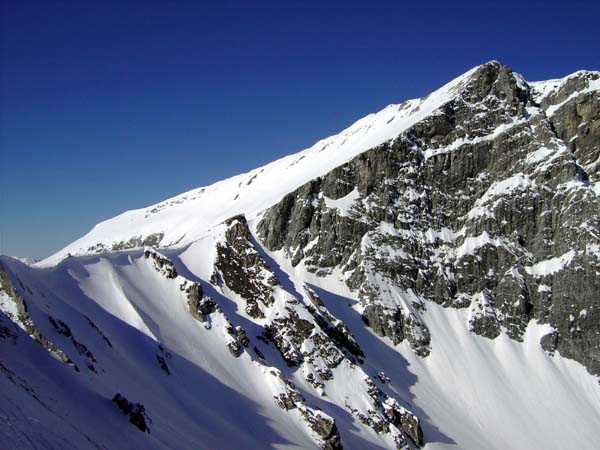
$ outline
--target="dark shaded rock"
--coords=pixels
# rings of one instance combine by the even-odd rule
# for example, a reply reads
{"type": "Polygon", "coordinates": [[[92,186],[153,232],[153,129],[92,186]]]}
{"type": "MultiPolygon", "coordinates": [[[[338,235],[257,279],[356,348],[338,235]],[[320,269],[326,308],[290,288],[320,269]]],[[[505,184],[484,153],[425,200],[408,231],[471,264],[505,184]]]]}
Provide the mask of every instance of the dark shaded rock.
{"type": "Polygon", "coordinates": [[[352,355],[358,357],[360,361],[365,355],[347,327],[343,322],[339,322],[333,327],[330,326],[323,329],[326,335],[338,345],[347,351],[352,355]]]}
{"type": "Polygon", "coordinates": [[[85,316],[85,317],[89,324],[103,339],[110,348],[112,348],[113,347],[111,342],[110,341],[104,334],[94,323],[89,317],[85,316]]]}
{"type": "Polygon", "coordinates": [[[311,322],[301,318],[294,310],[289,310],[289,314],[285,317],[281,317],[273,319],[270,324],[265,325],[265,338],[273,343],[278,349],[289,366],[297,366],[302,362],[304,357],[300,350],[302,343],[311,336],[314,326],[311,322]]]}
{"type": "Polygon", "coordinates": [[[533,315],[533,305],[531,302],[529,291],[527,286],[525,269],[521,266],[508,269],[495,288],[494,293],[496,307],[503,317],[502,324],[511,338],[518,340],[522,340],[522,336],[530,319],[533,315]]]}
{"type": "Polygon", "coordinates": [[[356,357],[362,364],[362,359],[364,358],[364,354],[351,332],[345,324],[332,316],[326,309],[324,304],[316,292],[307,286],[303,286],[314,307],[309,306],[308,309],[318,325],[325,334],[340,348],[346,351],[349,358],[354,361],[356,357]]]}
{"type": "Polygon", "coordinates": [[[286,386],[285,391],[274,397],[278,406],[286,411],[297,408],[306,401],[305,399],[290,381],[286,379],[282,372],[278,372],[277,376],[279,376],[284,382],[286,386]]]}
{"type": "Polygon", "coordinates": [[[253,349],[256,355],[259,359],[264,360],[264,355],[257,346],[254,346],[253,349]]]}
{"type": "Polygon", "coordinates": [[[598,164],[598,148],[600,148],[600,91],[588,91],[589,84],[599,79],[600,74],[594,72],[580,71],[572,75],[555,90],[541,100],[542,107],[547,111],[551,112],[550,117],[553,126],[558,136],[569,145],[576,159],[591,180],[596,181],[600,180],[600,164],[598,164]]]}
{"type": "MultiPolygon", "coordinates": [[[[0,290],[4,291],[14,303],[17,311],[16,317],[9,317],[14,321],[18,321],[23,327],[26,333],[45,349],[57,356],[60,360],[74,368],[77,372],[79,370],[63,350],[58,347],[43,336],[39,330],[29,312],[25,298],[20,294],[14,286],[8,274],[2,264],[0,264],[0,290]]],[[[19,279],[22,288],[24,288],[22,284],[19,279]]]]}
{"type": "Polygon", "coordinates": [[[403,314],[399,309],[392,312],[386,309],[382,305],[376,304],[371,304],[366,307],[362,314],[363,321],[379,335],[389,337],[394,345],[398,344],[404,340],[403,325],[403,314]]]}
{"type": "Polygon", "coordinates": [[[167,363],[164,358],[160,355],[156,355],[157,361],[161,369],[168,375],[172,374],[171,373],[167,363]]]}
{"type": "Polygon", "coordinates": [[[501,332],[500,322],[497,316],[493,297],[486,291],[474,296],[471,306],[471,316],[469,320],[469,329],[476,334],[491,339],[493,339],[499,336],[501,332]]]}
{"type": "Polygon", "coordinates": [[[236,216],[226,221],[227,228],[224,242],[217,244],[217,255],[215,266],[225,284],[234,292],[242,297],[246,302],[246,313],[254,318],[264,318],[264,313],[259,305],[269,306],[273,303],[272,292],[272,287],[280,283],[277,278],[254,246],[246,220],[243,216],[236,216]]]}
{"type": "Polygon", "coordinates": [[[558,346],[559,334],[555,331],[542,336],[540,341],[541,347],[547,352],[552,355],[553,355],[556,350],[558,346]]]}
{"type": "Polygon", "coordinates": [[[229,341],[227,344],[228,349],[230,353],[233,357],[238,358],[241,354],[243,350],[242,351],[242,346],[236,341],[229,341]]]}
{"type": "MultiPolygon", "coordinates": [[[[89,361],[94,363],[97,362],[95,358],[89,349],[82,343],[76,340],[67,324],[60,320],[56,319],[52,316],[48,316],[49,321],[51,325],[55,328],[58,333],[64,336],[70,340],[75,348],[79,354],[89,360],[89,361]]],[[[88,368],[96,373],[94,366],[90,363],[88,363],[88,368]]]]}
{"type": "Polygon", "coordinates": [[[322,450],[341,450],[342,448],[341,439],[335,420],[319,411],[314,412],[310,410],[306,409],[301,411],[310,428],[318,434],[323,439],[322,450]]]}
{"type": "Polygon", "coordinates": [[[129,401],[119,393],[116,393],[112,400],[114,402],[124,415],[128,416],[130,423],[137,427],[140,431],[149,433],[150,431],[146,421],[149,419],[146,414],[144,406],[139,403],[134,404],[129,401]]]}
{"type": "Polygon", "coordinates": [[[249,347],[250,341],[247,336],[245,331],[241,326],[237,326],[235,329],[235,336],[238,342],[245,348],[249,347]]]}
{"type": "Polygon", "coordinates": [[[173,263],[166,256],[160,255],[157,251],[150,249],[146,249],[143,254],[146,259],[151,258],[154,262],[154,266],[157,271],[162,274],[168,279],[175,279],[178,275],[173,263]]]}
{"type": "Polygon", "coordinates": [[[415,352],[421,356],[427,356],[429,353],[430,336],[427,328],[416,316],[412,315],[406,316],[400,308],[390,308],[379,303],[375,300],[367,305],[364,309],[362,315],[363,320],[376,334],[390,338],[395,346],[406,338],[415,352]]]}
{"type": "MultiPolygon", "coordinates": [[[[301,186],[265,212],[257,227],[260,239],[269,250],[284,250],[294,265],[301,264],[319,276],[331,273],[334,267],[345,273],[348,286],[359,294],[364,320],[376,333],[398,343],[407,338],[418,354],[429,354],[429,332],[421,317],[425,299],[449,307],[469,308],[469,326],[473,332],[492,339],[504,332],[519,341],[532,317],[557,329],[556,346],[562,355],[583,363],[591,373],[600,374],[600,322],[598,305],[600,254],[600,201],[591,184],[597,179],[600,166],[600,93],[587,89],[600,75],[590,72],[576,73],[538,104],[539,94],[509,68],[494,61],[480,67],[457,88],[461,93],[393,140],[366,151],[328,173],[301,186]],[[532,268],[538,263],[560,258],[574,251],[573,262],[550,274],[537,276],[532,268]],[[335,200],[353,194],[347,212],[327,207],[327,199],[335,200]],[[380,292],[378,286],[393,286],[399,298],[390,304],[388,288],[380,292]]],[[[309,296],[317,312],[321,306],[316,298],[309,296]]]]}
{"type": "Polygon", "coordinates": [[[200,322],[205,322],[205,316],[211,314],[216,311],[217,306],[216,302],[203,294],[203,290],[200,284],[196,283],[193,283],[186,288],[186,292],[188,300],[188,308],[191,315],[200,322]]]}

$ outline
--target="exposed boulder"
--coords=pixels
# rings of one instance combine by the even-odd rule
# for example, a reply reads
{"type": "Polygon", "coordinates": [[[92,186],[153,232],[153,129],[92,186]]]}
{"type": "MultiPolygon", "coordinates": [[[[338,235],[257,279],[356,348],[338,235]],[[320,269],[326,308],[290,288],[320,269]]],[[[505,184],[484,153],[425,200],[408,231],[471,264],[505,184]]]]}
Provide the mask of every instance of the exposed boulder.
{"type": "Polygon", "coordinates": [[[112,400],[117,406],[121,412],[129,418],[129,422],[136,426],[140,431],[149,433],[150,430],[146,421],[150,421],[146,413],[145,408],[142,404],[129,402],[126,398],[119,393],[116,393],[112,400]]]}

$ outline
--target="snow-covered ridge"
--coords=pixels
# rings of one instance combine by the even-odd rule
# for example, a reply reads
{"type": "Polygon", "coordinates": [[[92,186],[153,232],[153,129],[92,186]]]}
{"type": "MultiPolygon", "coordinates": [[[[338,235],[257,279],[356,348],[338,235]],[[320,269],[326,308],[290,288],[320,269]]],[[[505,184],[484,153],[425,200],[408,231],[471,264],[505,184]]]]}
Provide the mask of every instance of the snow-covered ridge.
{"type": "MultiPolygon", "coordinates": [[[[243,174],[232,177],[209,186],[198,188],[145,208],[129,211],[97,225],[87,234],[37,265],[42,267],[54,265],[69,254],[81,254],[153,245],[162,247],[183,246],[200,238],[213,226],[237,214],[243,213],[250,220],[278,201],[285,195],[310,180],[325,174],[363,152],[395,138],[409,128],[429,116],[445,104],[458,97],[472,76],[482,67],[488,64],[500,64],[493,61],[472,69],[425,97],[387,106],[380,111],[366,116],[338,134],[321,140],[309,148],[243,174]]],[[[552,92],[577,72],[562,79],[531,83],[534,92],[540,92],[538,100],[552,92]]],[[[515,73],[518,84],[526,83],[523,78],[515,73]]],[[[594,82],[588,89],[600,88],[594,82]]],[[[452,150],[443,148],[442,152],[452,150]]]]}
{"type": "Polygon", "coordinates": [[[363,152],[394,138],[457,96],[471,76],[482,66],[477,66],[425,97],[389,105],[378,112],[366,116],[338,134],[319,141],[311,147],[300,152],[277,160],[261,168],[221,181],[209,186],[195,189],[149,207],[127,212],[96,225],[89,233],[40,263],[39,267],[56,264],[68,254],[80,254],[92,251],[90,247],[98,246],[93,250],[111,249],[112,244],[143,238],[158,233],[162,238],[160,246],[184,245],[201,237],[211,227],[236,214],[242,213],[251,218],[278,201],[286,194],[312,179],[325,174],[363,152]]]}
{"type": "Polygon", "coordinates": [[[577,96],[590,92],[596,91],[600,91],[600,72],[596,71],[580,70],[562,78],[543,81],[529,82],[535,100],[540,104],[555,94],[567,83],[579,79],[587,81],[587,86],[580,90],[576,90],[567,98],[557,104],[550,106],[546,112],[548,116],[552,116],[561,106],[577,96]]]}

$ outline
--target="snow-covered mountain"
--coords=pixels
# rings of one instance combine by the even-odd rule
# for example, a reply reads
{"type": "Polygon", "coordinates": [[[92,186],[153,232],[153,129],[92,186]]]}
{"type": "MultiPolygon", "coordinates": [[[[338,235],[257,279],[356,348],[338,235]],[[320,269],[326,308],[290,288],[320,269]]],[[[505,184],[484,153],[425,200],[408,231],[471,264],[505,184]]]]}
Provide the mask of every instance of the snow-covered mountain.
{"type": "Polygon", "coordinates": [[[305,150],[249,172],[110,219],[48,259],[31,265],[6,257],[0,257],[0,434],[5,448],[324,448],[532,449],[595,448],[600,437],[600,145],[600,73],[582,71],[557,80],[530,82],[495,60],[471,70],[426,97],[389,106],[305,150]]]}

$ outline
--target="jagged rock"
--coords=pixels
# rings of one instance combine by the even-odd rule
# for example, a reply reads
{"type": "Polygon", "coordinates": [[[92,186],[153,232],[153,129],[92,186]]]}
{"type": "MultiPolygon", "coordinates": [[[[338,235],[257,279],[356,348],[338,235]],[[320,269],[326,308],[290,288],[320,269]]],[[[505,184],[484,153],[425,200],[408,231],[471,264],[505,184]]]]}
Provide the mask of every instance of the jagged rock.
{"type": "Polygon", "coordinates": [[[368,389],[367,390],[368,395],[372,398],[375,404],[379,404],[379,399],[380,397],[383,393],[370,378],[368,378],[364,381],[367,385],[368,389]]]}
{"type": "Polygon", "coordinates": [[[63,350],[58,347],[43,336],[36,325],[33,319],[29,313],[25,299],[17,290],[13,285],[4,268],[0,263],[0,290],[6,294],[14,304],[17,312],[16,317],[9,317],[16,323],[23,328],[26,333],[45,349],[52,353],[65,363],[69,365],[78,371],[79,370],[63,350]]]}
{"type": "Polygon", "coordinates": [[[533,312],[533,306],[530,301],[530,297],[526,281],[526,274],[522,266],[518,266],[512,268],[507,271],[497,285],[494,292],[496,307],[504,319],[502,323],[508,334],[511,338],[518,340],[522,340],[522,336],[533,312]]]}
{"type": "Polygon", "coordinates": [[[300,350],[302,343],[311,336],[314,326],[312,323],[305,319],[301,318],[295,310],[289,308],[287,317],[281,317],[273,319],[270,324],[265,325],[265,335],[266,339],[272,342],[278,349],[289,366],[298,366],[303,360],[303,356],[300,350]]]}
{"type": "Polygon", "coordinates": [[[173,262],[166,257],[160,254],[155,250],[150,248],[146,248],[143,254],[146,259],[151,258],[154,262],[154,266],[157,271],[162,274],[169,279],[175,279],[178,275],[173,263],[173,262]]]}
{"type": "Polygon", "coordinates": [[[591,183],[598,180],[600,129],[600,93],[587,87],[600,76],[591,72],[579,72],[562,81],[528,84],[507,67],[495,61],[481,66],[459,87],[460,94],[395,138],[363,153],[326,174],[302,185],[264,213],[256,228],[262,243],[271,251],[283,250],[294,265],[301,264],[319,276],[330,274],[335,266],[344,274],[348,286],[359,293],[365,321],[379,335],[388,337],[396,344],[407,338],[416,352],[424,356],[429,353],[429,332],[419,313],[425,300],[449,307],[469,308],[469,327],[477,334],[493,339],[503,332],[520,341],[531,318],[551,325],[557,332],[556,345],[561,354],[585,364],[591,373],[600,374],[600,312],[598,307],[600,252],[596,251],[600,237],[600,201],[591,183]],[[556,261],[559,269],[543,274],[546,261],[556,261]],[[583,310],[588,314],[573,327],[567,317],[578,317],[583,310]],[[393,290],[378,291],[378,286],[394,286],[393,290]],[[560,258],[568,258],[572,264],[560,264],[560,258]]]}
{"type": "MultiPolygon", "coordinates": [[[[365,380],[366,392],[371,399],[371,403],[372,407],[365,412],[362,412],[346,403],[346,407],[365,425],[369,426],[379,434],[386,433],[391,433],[394,438],[396,448],[401,449],[409,448],[403,435],[404,434],[410,438],[417,446],[423,446],[423,435],[419,420],[416,415],[400,405],[397,400],[387,395],[378,387],[373,379],[368,376],[365,380]]],[[[385,375],[378,377],[385,379],[385,375]]]]}
{"type": "Polygon", "coordinates": [[[160,355],[156,355],[157,361],[162,370],[168,375],[172,374],[171,373],[167,363],[166,362],[164,358],[160,355]]]}
{"type": "Polygon", "coordinates": [[[382,304],[376,303],[370,303],[364,309],[362,315],[363,321],[379,335],[389,337],[392,341],[394,345],[400,343],[406,338],[415,352],[421,356],[427,356],[430,352],[429,348],[430,338],[429,332],[425,325],[413,314],[406,316],[400,308],[390,308],[382,304]]]}
{"type": "Polygon", "coordinates": [[[557,348],[558,344],[559,336],[558,332],[554,331],[543,336],[540,341],[540,344],[543,349],[550,354],[553,355],[557,348]]]}
{"type": "Polygon", "coordinates": [[[342,450],[341,438],[334,419],[326,415],[320,411],[315,411],[308,409],[300,409],[303,416],[308,423],[311,429],[317,433],[323,439],[322,450],[342,450]]]}
{"type": "Polygon", "coordinates": [[[396,400],[388,397],[383,403],[384,411],[390,422],[402,429],[403,432],[419,447],[423,445],[423,432],[418,418],[413,414],[398,404],[396,400]]]}
{"type": "Polygon", "coordinates": [[[534,90],[534,98],[541,103],[542,107],[547,111],[557,135],[568,144],[590,180],[599,181],[600,167],[597,150],[600,146],[600,94],[596,91],[588,91],[589,84],[600,78],[599,74],[595,72],[580,71],[571,75],[562,83],[557,84],[550,92],[542,96],[534,90]]]}
{"type": "Polygon", "coordinates": [[[365,356],[349,329],[343,322],[338,320],[328,313],[323,302],[316,292],[307,286],[303,286],[305,291],[315,308],[308,308],[316,322],[324,333],[339,347],[345,350],[352,361],[356,357],[360,363],[365,356]]]}
{"type": "Polygon", "coordinates": [[[116,393],[112,400],[117,406],[123,414],[129,417],[129,421],[141,431],[149,433],[150,431],[146,421],[150,419],[147,417],[144,406],[139,403],[134,404],[129,401],[119,393],[116,393]]]}
{"type": "Polygon", "coordinates": [[[227,346],[230,353],[233,357],[237,358],[242,354],[244,346],[239,342],[237,338],[238,334],[236,330],[226,318],[226,331],[228,335],[227,346]]]}
{"type": "Polygon", "coordinates": [[[48,316],[49,321],[51,325],[55,328],[58,333],[68,338],[71,342],[79,354],[88,359],[87,366],[91,371],[98,373],[92,363],[96,363],[97,361],[93,355],[85,345],[75,339],[71,330],[67,324],[60,320],[56,319],[52,316],[48,316]]]}
{"type": "Polygon", "coordinates": [[[489,293],[484,291],[474,296],[471,305],[469,324],[469,329],[479,335],[491,339],[498,337],[501,333],[500,322],[496,314],[496,310],[492,298],[489,293]]]}
{"type": "Polygon", "coordinates": [[[403,325],[403,315],[400,310],[390,311],[386,309],[381,305],[375,304],[369,304],[363,311],[362,316],[365,323],[375,331],[379,336],[386,336],[390,338],[395,345],[404,340],[403,325]]]}
{"type": "Polygon", "coordinates": [[[210,297],[204,296],[201,285],[197,283],[192,283],[186,290],[188,301],[188,307],[190,314],[200,322],[205,322],[205,316],[213,313],[217,309],[217,304],[210,297]]]}
{"type": "Polygon", "coordinates": [[[275,397],[276,402],[279,407],[287,411],[293,409],[297,408],[306,401],[305,399],[290,381],[285,378],[281,372],[278,372],[277,376],[281,378],[285,384],[285,391],[276,396],[275,397]]]}
{"type": "Polygon", "coordinates": [[[236,358],[240,356],[242,352],[242,346],[236,341],[229,341],[227,344],[228,349],[232,356],[236,358]]]}
{"type": "Polygon", "coordinates": [[[273,304],[272,287],[279,284],[275,275],[253,245],[251,236],[246,220],[243,216],[235,216],[225,222],[227,229],[225,233],[225,240],[217,245],[217,255],[215,266],[224,282],[231,290],[242,297],[246,302],[246,313],[254,318],[265,318],[260,305],[267,306],[273,304]]]}
{"type": "Polygon", "coordinates": [[[235,329],[236,333],[236,338],[239,343],[245,348],[249,347],[250,342],[247,336],[245,331],[241,326],[237,326],[235,329]]]}

